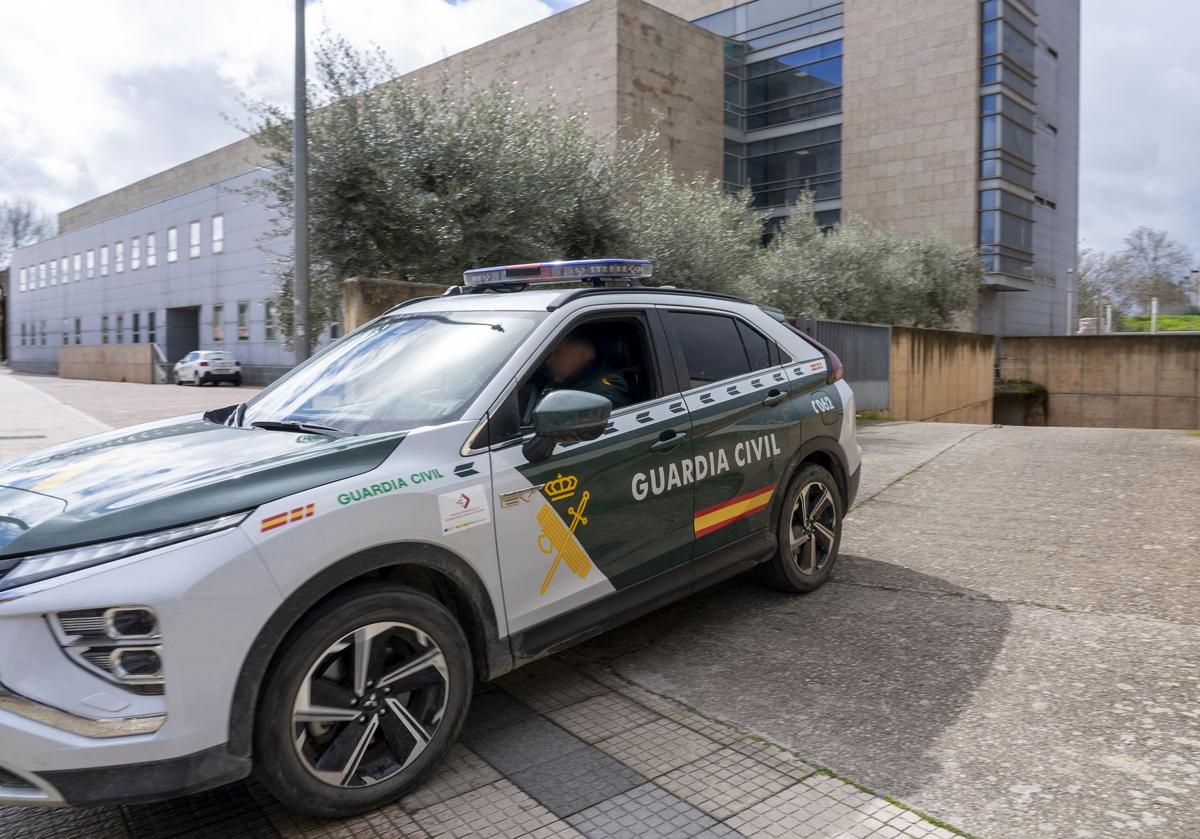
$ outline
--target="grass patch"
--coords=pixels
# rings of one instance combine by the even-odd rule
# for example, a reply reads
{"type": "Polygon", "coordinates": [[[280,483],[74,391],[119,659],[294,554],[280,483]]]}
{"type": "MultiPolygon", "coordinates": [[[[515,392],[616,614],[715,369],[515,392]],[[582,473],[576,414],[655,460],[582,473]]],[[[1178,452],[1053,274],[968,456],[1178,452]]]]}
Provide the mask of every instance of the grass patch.
{"type": "MultiPolygon", "coordinates": [[[[1200,331],[1200,315],[1159,315],[1157,326],[1159,332],[1182,331],[1200,331]]],[[[1149,332],[1151,319],[1149,315],[1121,316],[1118,326],[1118,331],[1125,332],[1149,332]]]]}

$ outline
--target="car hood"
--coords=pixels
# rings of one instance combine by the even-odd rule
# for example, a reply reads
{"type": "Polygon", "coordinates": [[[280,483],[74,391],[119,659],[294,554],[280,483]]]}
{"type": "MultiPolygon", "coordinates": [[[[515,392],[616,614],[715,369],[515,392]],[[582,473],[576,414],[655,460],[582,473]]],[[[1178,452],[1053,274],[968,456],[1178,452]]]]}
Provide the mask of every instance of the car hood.
{"type": "Polygon", "coordinates": [[[403,433],[346,438],[225,426],[204,419],[202,415],[191,415],[91,436],[0,465],[0,558],[129,536],[250,509],[273,500],[374,469],[403,441],[403,433]]]}

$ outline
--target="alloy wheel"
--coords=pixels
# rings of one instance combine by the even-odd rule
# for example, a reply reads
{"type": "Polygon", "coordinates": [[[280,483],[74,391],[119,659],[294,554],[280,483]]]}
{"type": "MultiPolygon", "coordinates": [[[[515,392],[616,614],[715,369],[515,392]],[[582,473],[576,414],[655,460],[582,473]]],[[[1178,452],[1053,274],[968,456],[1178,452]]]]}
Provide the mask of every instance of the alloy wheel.
{"type": "Polygon", "coordinates": [[[802,574],[811,575],[818,573],[829,563],[835,549],[838,526],[838,514],[831,489],[818,481],[812,481],[803,486],[797,495],[791,515],[789,534],[789,548],[793,562],[802,574]]]}
{"type": "Polygon", "coordinates": [[[365,625],[347,634],[326,649],[305,676],[292,708],[293,743],[304,767],[320,780],[333,786],[351,788],[368,786],[390,779],[411,764],[428,746],[444,716],[449,693],[449,671],[442,650],[429,635],[406,623],[384,622],[365,625]]]}

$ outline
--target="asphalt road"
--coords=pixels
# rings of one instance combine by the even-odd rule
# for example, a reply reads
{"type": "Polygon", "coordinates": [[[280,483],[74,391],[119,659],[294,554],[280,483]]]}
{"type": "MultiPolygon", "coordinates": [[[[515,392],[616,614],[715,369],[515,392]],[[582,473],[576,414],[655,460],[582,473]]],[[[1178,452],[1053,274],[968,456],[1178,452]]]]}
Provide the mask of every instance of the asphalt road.
{"type": "Polygon", "coordinates": [[[846,520],[842,554],[832,582],[811,596],[785,596],[744,580],[697,597],[599,639],[580,651],[643,686],[790,747],[807,758],[981,836],[1002,839],[1031,837],[1200,837],[1200,438],[1183,432],[891,423],[864,427],[865,469],[860,503],[846,520]]]}

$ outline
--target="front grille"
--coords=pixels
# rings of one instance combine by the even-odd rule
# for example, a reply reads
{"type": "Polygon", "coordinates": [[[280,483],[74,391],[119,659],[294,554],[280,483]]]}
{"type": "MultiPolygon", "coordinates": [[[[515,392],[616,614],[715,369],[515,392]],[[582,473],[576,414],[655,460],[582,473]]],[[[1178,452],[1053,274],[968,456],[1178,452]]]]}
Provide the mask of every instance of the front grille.
{"type": "Polygon", "coordinates": [[[60,613],[57,617],[59,626],[65,635],[104,635],[106,631],[106,622],[104,616],[104,610],[95,609],[60,613]]]}
{"type": "Polygon", "coordinates": [[[28,790],[37,788],[35,786],[23,778],[0,767],[0,788],[14,790],[12,789],[28,790]]]}

